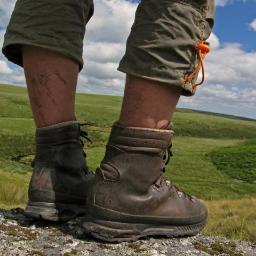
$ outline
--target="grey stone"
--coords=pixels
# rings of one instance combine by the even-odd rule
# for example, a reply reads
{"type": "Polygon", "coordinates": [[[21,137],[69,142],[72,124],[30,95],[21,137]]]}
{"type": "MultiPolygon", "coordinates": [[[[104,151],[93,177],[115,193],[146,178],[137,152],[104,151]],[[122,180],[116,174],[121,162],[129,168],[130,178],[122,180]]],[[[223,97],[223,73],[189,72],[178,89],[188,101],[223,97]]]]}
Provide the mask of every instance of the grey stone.
{"type": "Polygon", "coordinates": [[[256,248],[255,244],[244,241],[233,241],[218,237],[212,237],[199,235],[194,237],[170,239],[164,238],[152,238],[129,243],[111,244],[101,242],[85,236],[80,224],[82,218],[63,223],[57,224],[39,221],[34,221],[25,217],[22,209],[18,209],[6,210],[0,209],[0,255],[7,256],[14,255],[23,256],[69,256],[73,255],[90,256],[123,256],[127,255],[132,256],[207,256],[211,255],[236,256],[256,256],[256,248]]]}

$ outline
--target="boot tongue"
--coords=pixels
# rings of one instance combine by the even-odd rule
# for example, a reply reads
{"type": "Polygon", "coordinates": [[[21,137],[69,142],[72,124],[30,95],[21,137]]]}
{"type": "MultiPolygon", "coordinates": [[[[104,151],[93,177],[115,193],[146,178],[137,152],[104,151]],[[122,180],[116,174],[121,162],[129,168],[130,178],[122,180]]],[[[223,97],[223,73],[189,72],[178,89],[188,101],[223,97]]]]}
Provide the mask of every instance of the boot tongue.
{"type": "MultiPolygon", "coordinates": [[[[133,127],[123,127],[119,125],[114,125],[111,134],[108,144],[106,154],[102,164],[108,163],[115,167],[118,171],[121,179],[129,180],[129,184],[133,184],[133,188],[138,191],[145,191],[160,178],[164,166],[164,162],[163,158],[166,151],[171,143],[173,132],[169,129],[152,129],[133,127]]],[[[167,127],[171,127],[169,123],[167,127]]]]}

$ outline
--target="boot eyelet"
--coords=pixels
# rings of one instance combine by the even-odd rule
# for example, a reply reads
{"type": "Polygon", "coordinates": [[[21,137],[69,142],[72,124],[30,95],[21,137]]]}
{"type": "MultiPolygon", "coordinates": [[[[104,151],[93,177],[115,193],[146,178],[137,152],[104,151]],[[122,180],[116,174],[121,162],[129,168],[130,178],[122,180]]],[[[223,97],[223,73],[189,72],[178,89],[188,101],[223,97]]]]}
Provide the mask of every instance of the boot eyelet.
{"type": "Polygon", "coordinates": [[[160,191],[160,186],[156,184],[153,185],[153,186],[156,191],[160,191]]]}

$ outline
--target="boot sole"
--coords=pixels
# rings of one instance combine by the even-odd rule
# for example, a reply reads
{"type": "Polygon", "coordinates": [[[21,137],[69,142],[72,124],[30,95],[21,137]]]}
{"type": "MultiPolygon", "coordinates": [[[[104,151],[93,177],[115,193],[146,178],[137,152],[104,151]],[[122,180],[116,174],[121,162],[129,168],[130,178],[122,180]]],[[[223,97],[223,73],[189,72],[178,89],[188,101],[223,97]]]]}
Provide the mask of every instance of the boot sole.
{"type": "Polygon", "coordinates": [[[31,218],[39,220],[54,221],[52,222],[63,221],[67,221],[83,215],[85,214],[85,207],[80,205],[66,204],[44,203],[46,202],[39,202],[35,203],[29,203],[26,208],[24,212],[24,215],[31,218]]]}
{"type": "Polygon", "coordinates": [[[127,223],[107,221],[103,220],[99,220],[85,219],[83,226],[86,234],[98,239],[111,243],[116,242],[129,242],[139,240],[137,239],[153,236],[158,236],[171,238],[176,237],[193,236],[197,234],[206,226],[207,220],[203,221],[203,222],[191,225],[184,225],[180,226],[170,225],[155,225],[135,223],[127,223]]]}

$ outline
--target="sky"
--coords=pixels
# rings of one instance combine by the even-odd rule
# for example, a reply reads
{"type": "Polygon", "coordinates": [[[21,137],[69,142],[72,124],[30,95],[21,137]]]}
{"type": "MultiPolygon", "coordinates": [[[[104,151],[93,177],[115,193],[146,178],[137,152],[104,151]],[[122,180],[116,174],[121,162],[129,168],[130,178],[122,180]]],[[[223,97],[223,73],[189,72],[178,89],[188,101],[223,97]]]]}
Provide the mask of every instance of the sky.
{"type": "MultiPolygon", "coordinates": [[[[235,115],[252,118],[256,119],[256,0],[216,0],[216,19],[213,31],[209,39],[212,49],[211,53],[206,60],[206,82],[197,91],[196,95],[192,97],[182,97],[177,107],[182,107],[201,110],[235,115]]],[[[134,15],[138,4],[137,1],[113,0],[95,0],[95,12],[93,17],[87,26],[84,42],[84,51],[83,55],[85,63],[84,69],[80,72],[78,83],[78,91],[89,93],[117,95],[123,95],[124,81],[124,75],[116,70],[119,62],[125,51],[125,43],[134,19],[134,15]]],[[[0,52],[0,83],[15,84],[21,86],[25,86],[25,81],[22,68],[10,63],[0,52]]],[[[16,0],[0,0],[0,44],[2,45],[5,31],[16,0]]]]}

